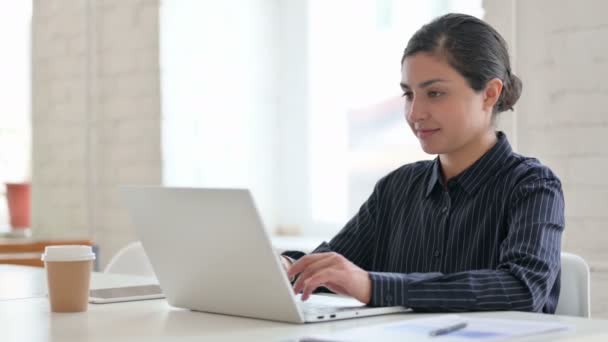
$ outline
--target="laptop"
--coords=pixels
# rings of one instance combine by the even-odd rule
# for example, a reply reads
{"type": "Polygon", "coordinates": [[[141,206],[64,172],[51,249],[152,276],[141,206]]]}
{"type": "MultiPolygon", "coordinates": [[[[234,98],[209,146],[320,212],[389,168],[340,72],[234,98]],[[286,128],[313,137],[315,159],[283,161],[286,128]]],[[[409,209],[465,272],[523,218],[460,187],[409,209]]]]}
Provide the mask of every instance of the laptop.
{"type": "Polygon", "coordinates": [[[249,191],[245,189],[218,189],[151,187],[122,187],[121,192],[139,237],[158,279],[160,285],[170,305],[197,311],[295,323],[317,322],[404,312],[409,310],[403,307],[368,307],[355,299],[342,296],[314,294],[305,303],[295,294],[279,259],[263,226],[249,191]]]}

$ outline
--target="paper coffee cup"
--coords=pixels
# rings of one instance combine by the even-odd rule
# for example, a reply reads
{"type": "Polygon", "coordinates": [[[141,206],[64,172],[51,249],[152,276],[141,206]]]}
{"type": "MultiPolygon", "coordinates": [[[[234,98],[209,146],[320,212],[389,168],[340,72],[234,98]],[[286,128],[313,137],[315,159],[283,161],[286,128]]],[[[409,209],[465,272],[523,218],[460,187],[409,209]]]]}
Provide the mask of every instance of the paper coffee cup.
{"type": "Polygon", "coordinates": [[[41,258],[44,262],[46,270],[47,276],[48,293],[52,312],[79,312],[87,310],[89,288],[92,265],[95,256],[90,246],[70,245],[61,245],[59,246],[49,246],[45,248],[45,252],[41,258]]]}

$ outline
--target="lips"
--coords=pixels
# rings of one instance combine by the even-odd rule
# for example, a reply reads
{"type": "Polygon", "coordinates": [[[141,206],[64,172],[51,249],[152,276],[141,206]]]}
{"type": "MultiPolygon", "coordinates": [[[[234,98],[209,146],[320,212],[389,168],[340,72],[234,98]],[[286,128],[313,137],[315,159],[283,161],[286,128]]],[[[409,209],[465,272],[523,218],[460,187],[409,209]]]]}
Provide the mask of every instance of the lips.
{"type": "Polygon", "coordinates": [[[421,139],[424,139],[429,137],[438,132],[441,129],[417,129],[416,132],[417,137],[421,139]]]}

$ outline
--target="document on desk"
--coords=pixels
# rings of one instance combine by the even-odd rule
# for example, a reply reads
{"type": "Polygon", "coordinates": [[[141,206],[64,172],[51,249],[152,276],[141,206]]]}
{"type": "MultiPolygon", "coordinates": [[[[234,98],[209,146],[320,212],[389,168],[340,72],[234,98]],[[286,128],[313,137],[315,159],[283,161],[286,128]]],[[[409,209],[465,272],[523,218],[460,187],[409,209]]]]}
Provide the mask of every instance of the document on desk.
{"type": "Polygon", "coordinates": [[[403,341],[409,338],[416,341],[422,340],[459,341],[492,341],[548,333],[574,331],[574,325],[552,322],[545,322],[503,319],[479,318],[474,316],[458,315],[443,315],[431,317],[407,320],[395,323],[357,328],[302,339],[299,341],[364,341],[368,340],[383,341],[403,341]],[[431,336],[431,332],[450,326],[463,321],[467,323],[464,328],[439,336],[431,336]]]}

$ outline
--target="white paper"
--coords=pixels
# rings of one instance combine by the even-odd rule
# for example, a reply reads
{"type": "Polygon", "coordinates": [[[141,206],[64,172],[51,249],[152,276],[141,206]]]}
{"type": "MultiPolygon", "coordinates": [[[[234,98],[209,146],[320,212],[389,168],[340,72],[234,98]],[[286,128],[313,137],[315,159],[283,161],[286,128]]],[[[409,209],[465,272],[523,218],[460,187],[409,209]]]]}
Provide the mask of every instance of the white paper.
{"type": "MultiPolygon", "coordinates": [[[[574,325],[552,322],[545,322],[501,319],[481,318],[457,315],[443,315],[426,318],[413,319],[392,323],[346,330],[324,335],[311,336],[309,341],[362,341],[366,340],[381,341],[404,341],[406,337],[416,341],[427,339],[435,340],[439,337],[432,337],[428,334],[433,330],[449,326],[456,322],[467,321],[467,326],[463,329],[441,336],[441,341],[494,341],[509,338],[564,331],[574,331],[574,325]]],[[[300,341],[307,341],[306,337],[300,341]]]]}

